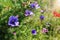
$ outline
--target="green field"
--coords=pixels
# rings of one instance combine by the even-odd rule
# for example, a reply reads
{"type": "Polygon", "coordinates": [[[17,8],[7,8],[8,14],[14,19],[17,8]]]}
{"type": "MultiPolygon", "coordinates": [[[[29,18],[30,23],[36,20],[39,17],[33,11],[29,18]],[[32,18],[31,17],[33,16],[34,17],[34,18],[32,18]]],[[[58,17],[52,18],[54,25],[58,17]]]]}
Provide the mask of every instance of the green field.
{"type": "Polygon", "coordinates": [[[40,8],[39,9],[31,9],[29,5],[30,4],[30,2],[34,2],[34,0],[0,0],[0,40],[60,40],[60,18],[54,17],[52,13],[51,10],[50,10],[52,6],[51,5],[50,1],[52,1],[52,0],[46,0],[45,2],[44,0],[36,0],[40,6],[40,8]],[[15,15],[19,15],[19,23],[21,24],[18,27],[13,27],[13,28],[9,26],[8,26],[8,21],[10,16],[12,16],[12,15],[15,16],[15,15]],[[33,16],[27,16],[28,17],[24,16],[25,11],[27,9],[31,10],[34,14],[33,16]],[[48,32],[44,34],[44,33],[41,32],[42,29],[43,29],[44,27],[48,29],[48,32]],[[36,35],[34,35],[31,33],[32,29],[35,29],[37,31],[37,34],[36,35]],[[42,21],[40,20],[40,15],[44,15],[44,20],[43,20],[42,21]],[[50,23],[50,26],[47,26],[46,23],[50,23]],[[42,13],[40,11],[43,9],[43,10],[46,10],[42,13]],[[16,35],[13,34],[13,32],[16,32],[16,35]],[[25,2],[25,3],[24,2],[25,2]],[[24,3],[24,4],[23,3],[24,3]],[[24,6],[25,5],[25,6],[24,6]]]}

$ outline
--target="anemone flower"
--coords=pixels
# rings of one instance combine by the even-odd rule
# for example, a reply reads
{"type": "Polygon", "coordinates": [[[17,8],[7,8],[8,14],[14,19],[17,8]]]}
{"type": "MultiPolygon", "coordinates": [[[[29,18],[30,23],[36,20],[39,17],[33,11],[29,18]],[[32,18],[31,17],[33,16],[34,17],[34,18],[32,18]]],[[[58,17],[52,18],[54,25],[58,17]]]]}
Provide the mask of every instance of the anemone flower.
{"type": "Polygon", "coordinates": [[[33,15],[33,12],[29,10],[26,10],[25,12],[25,16],[28,16],[33,15]]]}
{"type": "Polygon", "coordinates": [[[43,14],[42,16],[41,14],[40,19],[43,20],[44,18],[43,14]]]}
{"type": "Polygon", "coordinates": [[[36,35],[37,33],[35,29],[33,29],[32,32],[33,35],[36,35]]]}
{"type": "Polygon", "coordinates": [[[36,9],[40,8],[39,4],[36,2],[32,3],[30,5],[31,8],[36,8],[36,9]]]}
{"type": "Polygon", "coordinates": [[[48,29],[44,28],[42,29],[42,33],[47,33],[48,31],[48,29]]]}
{"type": "Polygon", "coordinates": [[[8,25],[14,27],[15,26],[19,26],[18,17],[19,16],[10,16],[9,18],[8,25]]]}

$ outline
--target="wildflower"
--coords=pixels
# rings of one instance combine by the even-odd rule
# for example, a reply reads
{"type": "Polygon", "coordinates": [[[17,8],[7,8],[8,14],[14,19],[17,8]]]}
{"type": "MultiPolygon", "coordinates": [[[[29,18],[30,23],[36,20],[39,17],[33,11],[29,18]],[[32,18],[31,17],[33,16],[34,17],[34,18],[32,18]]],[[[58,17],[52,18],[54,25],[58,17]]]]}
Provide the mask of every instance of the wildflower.
{"type": "Polygon", "coordinates": [[[36,2],[32,3],[30,5],[31,8],[36,8],[36,9],[40,8],[39,4],[36,2]]]}
{"type": "Polygon", "coordinates": [[[19,26],[18,17],[19,16],[10,16],[9,18],[8,25],[9,25],[13,27],[15,26],[19,26]]]}
{"type": "Polygon", "coordinates": [[[16,35],[16,32],[13,32],[13,35],[16,35]]]}
{"type": "Polygon", "coordinates": [[[55,11],[54,10],[53,15],[56,17],[60,17],[60,13],[59,13],[55,11]]]}
{"type": "Polygon", "coordinates": [[[40,19],[43,20],[44,18],[43,14],[42,16],[41,14],[40,19]]]}
{"type": "Polygon", "coordinates": [[[48,29],[44,28],[42,29],[42,33],[47,33],[48,31],[48,29]]]}
{"type": "Polygon", "coordinates": [[[29,10],[26,10],[25,12],[25,16],[33,15],[33,12],[29,10]]]}
{"type": "Polygon", "coordinates": [[[32,31],[33,36],[34,35],[38,34],[37,33],[35,29],[33,30],[32,31]]]}
{"type": "Polygon", "coordinates": [[[44,12],[44,10],[39,11],[42,12],[44,12]]]}

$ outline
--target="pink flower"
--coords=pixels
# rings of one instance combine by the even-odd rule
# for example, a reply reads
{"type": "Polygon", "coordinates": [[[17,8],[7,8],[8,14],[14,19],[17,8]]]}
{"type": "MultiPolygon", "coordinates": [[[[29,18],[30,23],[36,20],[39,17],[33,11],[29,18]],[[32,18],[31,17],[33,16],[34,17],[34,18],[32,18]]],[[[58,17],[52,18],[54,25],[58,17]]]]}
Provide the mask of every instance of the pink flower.
{"type": "Polygon", "coordinates": [[[48,29],[44,28],[42,29],[42,33],[47,33],[48,31],[48,29]]]}
{"type": "Polygon", "coordinates": [[[13,35],[16,35],[16,32],[13,32],[13,35]]]}
{"type": "Polygon", "coordinates": [[[44,10],[39,11],[42,12],[44,12],[44,10]]]}

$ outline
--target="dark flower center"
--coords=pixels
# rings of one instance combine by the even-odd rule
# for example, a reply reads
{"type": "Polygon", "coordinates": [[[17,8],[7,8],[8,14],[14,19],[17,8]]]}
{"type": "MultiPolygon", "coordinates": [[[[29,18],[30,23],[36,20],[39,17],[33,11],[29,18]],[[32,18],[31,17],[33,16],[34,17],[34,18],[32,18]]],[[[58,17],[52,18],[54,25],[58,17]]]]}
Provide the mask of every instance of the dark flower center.
{"type": "Polygon", "coordinates": [[[37,30],[32,30],[32,33],[35,33],[36,31],[37,30]]]}
{"type": "Polygon", "coordinates": [[[12,19],[11,24],[15,25],[15,21],[13,20],[12,19]]]}

